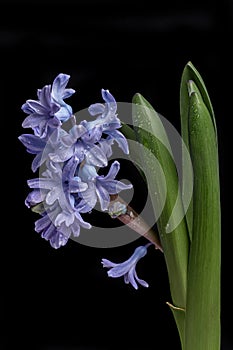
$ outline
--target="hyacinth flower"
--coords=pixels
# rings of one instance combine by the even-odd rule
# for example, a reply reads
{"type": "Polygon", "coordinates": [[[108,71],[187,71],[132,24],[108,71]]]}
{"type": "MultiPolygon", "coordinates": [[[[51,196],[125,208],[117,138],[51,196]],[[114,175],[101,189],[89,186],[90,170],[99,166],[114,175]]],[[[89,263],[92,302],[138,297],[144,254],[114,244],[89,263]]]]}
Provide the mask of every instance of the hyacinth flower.
{"type": "Polygon", "coordinates": [[[127,185],[122,182],[115,180],[116,175],[120,169],[120,164],[118,161],[114,161],[111,166],[107,175],[105,176],[98,174],[94,166],[87,164],[81,165],[78,174],[82,180],[84,182],[88,184],[88,188],[82,192],[81,196],[86,204],[94,207],[97,201],[97,197],[99,199],[101,210],[104,211],[108,210],[109,205],[111,200],[110,195],[117,194],[123,190],[132,189],[132,184],[127,185]]]}
{"type": "Polygon", "coordinates": [[[131,257],[127,260],[122,263],[114,263],[106,259],[102,259],[101,263],[102,263],[103,267],[108,268],[109,268],[108,273],[107,271],[108,276],[113,278],[124,277],[124,282],[127,284],[131,283],[130,284],[136,289],[138,289],[138,283],[143,286],[145,287],[149,287],[149,284],[145,281],[141,279],[139,279],[136,270],[136,266],[139,260],[147,254],[147,249],[152,243],[145,244],[147,245],[137,247],[131,257]]]}
{"type": "MultiPolygon", "coordinates": [[[[132,188],[131,184],[127,185],[115,179],[121,165],[117,161],[112,164],[106,176],[98,175],[97,168],[108,166],[108,159],[112,154],[112,146],[115,138],[103,134],[112,131],[121,126],[120,121],[116,116],[117,105],[112,95],[106,90],[101,89],[107,106],[101,105],[103,117],[98,121],[89,122],[81,121],[77,125],[71,107],[63,101],[72,95],[76,90],[66,88],[70,75],[60,73],[54,80],[52,85],[47,85],[37,91],[38,100],[28,100],[22,106],[22,110],[29,115],[23,122],[22,127],[31,128],[34,134],[22,134],[19,139],[27,151],[35,156],[32,162],[32,172],[41,169],[39,177],[27,181],[28,185],[32,190],[25,199],[25,205],[42,216],[35,223],[35,231],[41,233],[41,237],[49,241],[54,248],[58,248],[66,244],[71,235],[78,237],[80,233],[80,228],[91,229],[90,223],[84,221],[81,214],[91,211],[99,200],[102,211],[107,211],[112,195],[116,195],[123,190],[132,188]],[[66,120],[70,120],[70,128],[66,130],[63,125],[66,120]],[[109,104],[114,100],[114,108],[109,104]]],[[[120,146],[124,151],[128,153],[127,141],[124,135],[118,132],[121,139],[120,146]]]]}
{"type": "Polygon", "coordinates": [[[101,91],[102,97],[106,104],[97,103],[91,105],[88,109],[89,113],[93,116],[97,116],[95,120],[90,122],[83,121],[83,125],[89,130],[92,131],[96,128],[101,128],[103,134],[108,135],[107,139],[112,139],[116,141],[121,149],[122,149],[124,153],[129,154],[128,143],[124,135],[118,130],[121,126],[120,120],[117,116],[117,104],[115,99],[111,93],[107,90],[103,89],[101,91]]]}
{"type": "Polygon", "coordinates": [[[30,114],[25,119],[22,125],[25,128],[32,128],[35,135],[41,138],[47,138],[55,129],[59,128],[64,121],[68,119],[72,116],[72,107],[68,105],[62,100],[71,96],[76,90],[65,88],[69,80],[70,76],[65,74],[60,73],[55,79],[52,85],[47,85],[42,88],[37,90],[37,94],[38,100],[29,99],[22,105],[22,109],[26,114],[30,114]]]}
{"type": "Polygon", "coordinates": [[[71,158],[65,165],[63,169],[60,163],[47,162],[47,169],[43,173],[41,178],[39,178],[28,180],[28,186],[34,189],[28,196],[26,199],[26,205],[30,207],[43,202],[43,208],[41,213],[43,217],[35,222],[36,231],[38,232],[42,231],[42,237],[52,239],[53,235],[44,235],[45,230],[47,233],[48,225],[51,231],[53,227],[53,231],[56,236],[57,232],[56,229],[66,237],[69,238],[72,233],[75,237],[79,236],[81,226],[87,229],[91,228],[91,225],[83,220],[79,212],[75,207],[75,201],[73,195],[75,193],[80,193],[87,189],[87,184],[82,182],[81,179],[74,175],[77,165],[77,161],[75,158],[71,158]],[[53,225],[48,224],[49,219],[53,225]]]}

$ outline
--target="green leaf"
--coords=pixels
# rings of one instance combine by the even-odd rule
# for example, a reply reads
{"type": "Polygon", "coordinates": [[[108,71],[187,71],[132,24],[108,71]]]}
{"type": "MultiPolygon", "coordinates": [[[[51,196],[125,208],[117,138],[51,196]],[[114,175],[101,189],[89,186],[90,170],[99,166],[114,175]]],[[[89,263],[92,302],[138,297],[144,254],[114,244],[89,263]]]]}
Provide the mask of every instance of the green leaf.
{"type": "MultiPolygon", "coordinates": [[[[167,222],[172,222],[170,218],[176,222],[175,214],[184,217],[184,213],[179,188],[177,172],[168,138],[164,127],[159,116],[146,99],[141,94],[137,94],[132,98],[135,105],[133,109],[133,123],[137,139],[142,146],[138,151],[138,155],[141,159],[141,163],[148,182],[149,191],[154,209],[155,217],[158,217],[158,211],[162,210],[157,222],[158,228],[167,266],[171,295],[174,307],[185,309],[186,303],[187,269],[188,263],[189,240],[185,220],[182,220],[178,225],[174,225],[174,230],[167,234],[167,222]],[[180,212],[173,213],[173,207],[178,200],[178,205],[177,207],[180,212]]],[[[183,337],[183,326],[184,320],[179,318],[175,318],[179,332],[183,337]]]]}
{"type": "Polygon", "coordinates": [[[187,127],[190,152],[193,165],[194,175],[193,208],[193,217],[192,240],[189,257],[188,282],[185,327],[185,350],[220,350],[220,247],[221,243],[220,236],[220,195],[219,172],[216,126],[211,108],[210,102],[207,97],[207,93],[204,87],[199,88],[201,83],[200,75],[193,70],[193,80],[188,80],[186,86],[188,97],[188,123],[187,127]]]}
{"type": "MultiPolygon", "coordinates": [[[[187,87],[188,82],[191,80],[195,81],[196,85],[199,90],[202,97],[204,103],[209,113],[216,132],[216,126],[213,108],[206,87],[202,78],[197,70],[190,61],[188,62],[185,67],[183,71],[181,79],[180,94],[180,106],[181,126],[181,130],[182,138],[187,148],[189,149],[189,130],[188,126],[189,106],[189,95],[187,87]]],[[[186,149],[183,148],[183,174],[184,172],[183,181],[183,191],[190,186],[190,179],[193,175],[191,168],[186,166],[185,155],[186,149]]],[[[192,239],[193,211],[193,204],[191,200],[186,216],[190,239],[192,239]]]]}
{"type": "Polygon", "coordinates": [[[170,308],[174,317],[176,324],[179,325],[178,329],[179,335],[181,342],[182,349],[184,348],[185,332],[185,309],[180,308],[176,307],[168,302],[167,303],[167,304],[170,308]]]}

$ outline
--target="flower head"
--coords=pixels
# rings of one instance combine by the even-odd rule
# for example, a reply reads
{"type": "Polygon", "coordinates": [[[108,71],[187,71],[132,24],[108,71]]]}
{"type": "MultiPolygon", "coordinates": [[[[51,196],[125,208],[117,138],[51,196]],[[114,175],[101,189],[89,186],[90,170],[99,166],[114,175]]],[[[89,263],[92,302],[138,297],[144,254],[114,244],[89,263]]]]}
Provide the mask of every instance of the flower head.
{"type": "Polygon", "coordinates": [[[88,123],[85,119],[76,124],[76,118],[73,114],[72,109],[64,100],[72,95],[76,90],[66,88],[70,76],[60,72],[51,84],[37,90],[37,100],[28,100],[20,107],[28,115],[22,124],[23,128],[31,128],[34,134],[24,134],[19,137],[20,142],[25,146],[28,153],[34,155],[31,168],[34,173],[41,166],[41,176],[27,181],[28,185],[32,190],[26,198],[25,205],[42,216],[35,223],[35,231],[40,232],[42,237],[50,241],[51,245],[55,248],[65,245],[72,233],[75,237],[79,236],[80,227],[91,229],[91,224],[83,220],[81,214],[91,211],[99,200],[102,212],[107,210],[110,203],[110,195],[117,194],[122,190],[129,189],[132,185],[127,185],[115,179],[121,165],[116,160],[111,166],[106,176],[98,175],[98,168],[106,167],[112,154],[112,146],[115,139],[124,152],[128,152],[127,140],[117,129],[121,127],[121,123],[116,113],[117,103],[108,90],[101,89],[104,104],[94,104],[89,107],[89,113],[96,118],[88,123]]]}
{"type": "Polygon", "coordinates": [[[115,278],[123,276],[124,278],[124,282],[127,284],[131,284],[135,289],[139,289],[138,288],[137,282],[142,285],[142,286],[147,287],[149,286],[147,282],[143,280],[138,278],[136,271],[136,265],[140,259],[146,255],[147,253],[147,248],[153,243],[149,243],[144,246],[140,246],[136,248],[133,254],[129,259],[122,263],[114,263],[106,259],[102,259],[103,268],[104,267],[109,268],[111,269],[107,272],[109,277],[111,277],[115,278]]]}
{"type": "Polygon", "coordinates": [[[63,101],[63,99],[69,97],[74,93],[74,89],[64,89],[69,79],[69,76],[61,73],[55,79],[52,85],[47,85],[42,88],[37,90],[37,94],[38,100],[34,100],[30,99],[25,102],[21,107],[24,112],[29,115],[21,125],[25,128],[32,128],[35,135],[41,138],[47,138],[56,128],[60,127],[61,123],[69,118],[72,114],[72,108],[63,101]]]}

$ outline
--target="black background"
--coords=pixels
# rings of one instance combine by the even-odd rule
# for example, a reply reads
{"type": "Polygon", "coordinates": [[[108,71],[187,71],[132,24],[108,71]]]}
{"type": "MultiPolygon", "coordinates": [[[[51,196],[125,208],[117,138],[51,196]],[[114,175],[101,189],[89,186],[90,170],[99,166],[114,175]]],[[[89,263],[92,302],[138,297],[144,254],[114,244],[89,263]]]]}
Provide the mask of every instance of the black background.
{"type": "Polygon", "coordinates": [[[0,16],[1,78],[1,109],[3,152],[2,188],[6,202],[2,199],[6,210],[2,222],[2,236],[7,240],[2,243],[3,295],[4,349],[60,350],[98,349],[180,349],[179,339],[171,313],[165,302],[170,300],[166,269],[162,254],[150,251],[138,266],[138,274],[151,284],[148,289],[142,287],[136,291],[119,279],[110,279],[100,264],[101,258],[105,257],[117,262],[127,259],[140,241],[133,242],[125,246],[108,249],[94,248],[78,244],[70,240],[65,247],[55,250],[34,231],[34,222],[38,217],[30,212],[23,204],[28,191],[26,180],[34,176],[30,169],[31,157],[17,139],[25,131],[21,126],[25,116],[20,107],[29,98],[36,98],[36,89],[51,82],[60,71],[71,75],[69,86],[78,91],[68,100],[74,111],[82,109],[97,101],[101,102],[100,88],[110,89],[117,101],[130,102],[134,93],[139,92],[179,130],[179,90],[181,74],[186,63],[191,60],[204,79],[215,110],[219,137],[222,215],[222,350],[233,349],[231,307],[232,285],[232,235],[228,202],[230,185],[230,122],[232,118],[232,41],[233,7],[231,0],[213,1],[129,1],[70,1],[2,1],[0,16]]]}

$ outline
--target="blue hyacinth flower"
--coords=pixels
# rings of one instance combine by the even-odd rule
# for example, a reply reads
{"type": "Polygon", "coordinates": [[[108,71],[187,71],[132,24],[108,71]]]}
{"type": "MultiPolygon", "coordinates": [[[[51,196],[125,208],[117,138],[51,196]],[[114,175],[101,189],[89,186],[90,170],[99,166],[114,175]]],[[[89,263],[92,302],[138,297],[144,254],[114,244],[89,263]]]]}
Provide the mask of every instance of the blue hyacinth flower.
{"type": "Polygon", "coordinates": [[[94,127],[101,126],[102,128],[102,132],[107,135],[107,138],[115,140],[124,153],[129,154],[128,143],[124,135],[118,130],[121,126],[120,120],[117,116],[116,111],[117,113],[117,104],[115,99],[112,94],[108,90],[102,89],[101,91],[102,97],[106,104],[96,103],[91,105],[88,109],[89,113],[93,116],[97,116],[95,120],[90,122],[83,121],[84,125],[88,130],[92,130],[94,127]]]}
{"type": "Polygon", "coordinates": [[[59,163],[53,163],[49,160],[46,164],[48,168],[42,173],[42,177],[28,180],[28,186],[34,190],[27,196],[25,203],[28,207],[34,206],[42,201],[43,202],[44,212],[42,213],[43,217],[36,222],[36,232],[42,232],[42,237],[45,229],[44,225],[51,230],[53,226],[66,237],[70,237],[71,234],[78,236],[80,232],[80,226],[88,229],[92,227],[90,224],[84,221],[75,205],[75,198],[74,194],[79,194],[87,189],[88,185],[82,182],[75,174],[78,161],[73,157],[63,166],[59,163]],[[53,225],[48,224],[49,218],[53,225]],[[46,226],[44,223],[46,220],[46,226]]]}
{"type": "Polygon", "coordinates": [[[90,211],[96,204],[98,199],[99,200],[102,211],[107,211],[110,203],[110,195],[117,194],[123,190],[130,189],[132,188],[132,184],[125,185],[122,181],[114,180],[120,168],[120,165],[118,161],[114,161],[111,166],[107,175],[98,175],[96,169],[93,165],[87,164],[81,165],[78,172],[78,176],[82,179],[82,181],[88,184],[88,188],[81,193],[82,200],[79,206],[83,208],[87,207],[86,211],[90,211]]]}
{"type": "Polygon", "coordinates": [[[149,286],[147,282],[143,280],[138,278],[136,271],[136,266],[139,260],[147,254],[147,249],[152,243],[145,244],[147,245],[137,247],[132,255],[129,259],[122,263],[114,263],[106,259],[102,259],[102,263],[103,267],[109,268],[108,272],[107,272],[109,277],[111,277],[116,278],[124,276],[124,282],[127,284],[131,283],[130,284],[136,289],[138,289],[138,283],[144,287],[148,287],[149,286]]]}
{"type": "Polygon", "coordinates": [[[64,89],[69,79],[69,76],[61,73],[55,79],[52,85],[47,85],[42,88],[37,90],[37,94],[38,100],[34,100],[30,99],[25,102],[21,107],[24,112],[30,116],[26,117],[22,124],[23,128],[32,128],[35,135],[41,138],[47,138],[55,129],[60,127],[63,121],[67,120],[72,114],[72,108],[62,100],[72,95],[75,91],[72,89],[64,89]]]}

